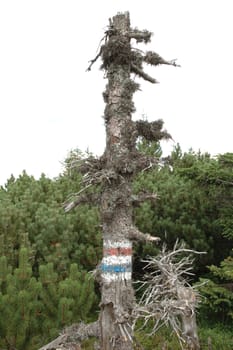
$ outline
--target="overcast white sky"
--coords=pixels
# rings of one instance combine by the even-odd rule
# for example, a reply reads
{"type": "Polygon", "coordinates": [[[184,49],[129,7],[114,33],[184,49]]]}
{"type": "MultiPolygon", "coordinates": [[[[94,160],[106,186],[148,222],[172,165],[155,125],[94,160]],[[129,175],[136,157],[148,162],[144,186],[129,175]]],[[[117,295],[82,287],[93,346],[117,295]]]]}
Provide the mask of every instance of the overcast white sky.
{"type": "MultiPolygon", "coordinates": [[[[146,0],[142,1],[118,0],[79,1],[75,0],[0,0],[0,185],[4,183],[12,172],[16,177],[24,169],[31,175],[38,177],[42,172],[51,177],[57,176],[61,169],[61,162],[70,150],[77,147],[83,150],[89,148],[95,154],[101,154],[105,145],[102,92],[107,82],[99,69],[100,60],[94,65],[91,72],[85,72],[89,60],[93,58],[108,23],[108,18],[120,11],[130,10],[131,25],[154,32],[151,44],[143,47],[147,50],[152,49],[167,60],[176,58],[183,68],[165,67],[144,68],[161,83],[156,85],[140,81],[142,90],[135,95],[135,100],[137,111],[133,118],[140,118],[143,113],[151,120],[162,118],[168,131],[172,134],[174,140],[180,143],[183,150],[188,150],[191,146],[194,150],[209,151],[212,155],[233,151],[232,123],[233,107],[232,87],[233,81],[233,58],[232,37],[233,29],[232,10],[233,4],[231,0],[146,0]]],[[[174,145],[171,141],[165,148],[165,153],[174,145]]]]}

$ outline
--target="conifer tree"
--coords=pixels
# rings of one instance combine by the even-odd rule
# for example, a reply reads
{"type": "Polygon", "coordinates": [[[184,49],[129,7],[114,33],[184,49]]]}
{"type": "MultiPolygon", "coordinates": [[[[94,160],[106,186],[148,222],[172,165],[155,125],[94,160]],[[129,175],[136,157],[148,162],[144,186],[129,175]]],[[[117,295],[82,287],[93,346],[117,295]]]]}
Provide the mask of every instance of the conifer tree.
{"type": "Polygon", "coordinates": [[[96,304],[96,296],[94,290],[94,282],[92,277],[83,271],[79,271],[77,264],[72,264],[66,278],[60,281],[52,263],[40,266],[38,279],[32,276],[32,266],[29,260],[29,249],[25,247],[21,247],[19,254],[19,267],[14,269],[8,265],[6,256],[0,256],[0,347],[9,350],[15,349],[20,350],[36,350],[48,340],[57,336],[59,330],[72,323],[89,320],[90,316],[90,312],[96,304]],[[88,302],[85,301],[88,294],[88,302]]]}
{"type": "Polygon", "coordinates": [[[70,191],[74,193],[78,192],[81,187],[80,182],[81,174],[73,174],[71,178],[65,173],[54,180],[47,178],[43,175],[37,180],[23,172],[17,179],[13,178],[9,179],[5,187],[0,189],[0,255],[6,255],[8,262],[14,269],[18,265],[19,255],[19,247],[25,244],[26,235],[30,248],[30,257],[33,264],[33,274],[37,276],[40,263],[53,262],[55,268],[60,274],[61,278],[65,277],[69,268],[71,263],[77,262],[81,269],[88,270],[92,270],[97,263],[101,252],[101,244],[98,212],[96,207],[88,205],[78,208],[75,213],[71,212],[68,215],[64,213],[62,206],[70,191]]]}
{"type": "Polygon", "coordinates": [[[39,333],[40,325],[39,318],[35,315],[40,314],[42,307],[39,297],[41,289],[41,285],[32,275],[32,268],[28,261],[28,248],[21,248],[19,255],[19,267],[15,269],[11,272],[10,266],[7,266],[7,260],[5,256],[2,256],[0,260],[0,268],[1,272],[0,283],[1,296],[0,309],[0,328],[1,338],[0,342],[1,346],[10,350],[15,348],[20,349],[28,349],[28,344],[32,345],[31,341],[35,335],[39,333]]]}

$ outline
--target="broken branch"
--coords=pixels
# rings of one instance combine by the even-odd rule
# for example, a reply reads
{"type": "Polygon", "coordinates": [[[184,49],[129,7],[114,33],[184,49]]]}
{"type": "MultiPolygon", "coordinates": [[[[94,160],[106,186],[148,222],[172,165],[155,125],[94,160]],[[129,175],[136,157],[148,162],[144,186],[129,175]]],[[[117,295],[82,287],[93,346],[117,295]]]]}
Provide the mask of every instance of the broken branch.
{"type": "Polygon", "coordinates": [[[90,64],[86,70],[87,71],[91,71],[91,68],[92,66],[97,60],[101,55],[102,53],[102,48],[103,48],[101,45],[99,52],[94,59],[93,59],[89,61],[90,63],[90,64]]]}
{"type": "Polygon", "coordinates": [[[132,195],[131,197],[133,206],[137,207],[138,206],[143,202],[146,200],[149,200],[154,202],[156,199],[157,201],[158,195],[154,193],[141,193],[138,195],[132,195]]]}
{"type": "Polygon", "coordinates": [[[77,206],[81,204],[96,204],[99,202],[99,198],[100,198],[98,193],[87,193],[89,194],[80,195],[82,196],[77,196],[74,200],[64,203],[63,206],[65,212],[68,212],[73,209],[77,206]]]}
{"type": "Polygon", "coordinates": [[[127,238],[131,240],[145,241],[152,242],[159,242],[161,238],[153,236],[148,233],[144,233],[137,229],[137,227],[133,226],[131,226],[127,233],[127,238]]]}
{"type": "Polygon", "coordinates": [[[131,72],[134,73],[145,80],[148,81],[152,83],[158,83],[158,81],[144,72],[144,71],[137,66],[135,64],[131,63],[131,72]]]}
{"type": "Polygon", "coordinates": [[[171,252],[167,251],[165,244],[162,248],[162,252],[157,257],[151,257],[143,261],[147,263],[145,269],[149,269],[149,273],[145,274],[145,280],[142,284],[143,288],[145,289],[137,307],[135,307],[134,311],[135,323],[138,318],[145,320],[142,327],[143,329],[149,321],[153,319],[154,323],[151,334],[155,334],[162,325],[170,325],[177,336],[181,344],[192,345],[192,349],[199,349],[195,312],[199,300],[199,296],[195,288],[191,286],[184,277],[184,275],[189,275],[189,271],[193,261],[189,255],[179,259],[180,253],[201,254],[200,252],[185,248],[184,244],[178,245],[178,240],[171,252]]]}
{"type": "Polygon", "coordinates": [[[63,330],[61,335],[59,336],[54,340],[41,348],[38,350],[45,350],[66,349],[74,349],[76,348],[70,346],[81,344],[81,340],[82,341],[90,337],[95,337],[99,338],[100,336],[100,328],[99,321],[95,321],[95,322],[89,324],[85,324],[81,322],[80,324],[75,324],[71,326],[66,328],[63,330]]]}
{"type": "Polygon", "coordinates": [[[149,31],[148,30],[140,31],[137,29],[135,29],[129,32],[129,37],[135,39],[136,39],[137,43],[141,42],[145,42],[146,43],[150,42],[151,37],[152,33],[149,31]]]}

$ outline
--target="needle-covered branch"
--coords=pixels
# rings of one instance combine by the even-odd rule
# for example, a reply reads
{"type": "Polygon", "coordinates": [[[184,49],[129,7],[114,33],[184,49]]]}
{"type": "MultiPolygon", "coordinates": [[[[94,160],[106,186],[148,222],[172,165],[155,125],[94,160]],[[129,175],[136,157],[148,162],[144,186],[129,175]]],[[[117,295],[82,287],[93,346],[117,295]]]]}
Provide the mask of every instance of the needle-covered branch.
{"type": "Polygon", "coordinates": [[[159,119],[159,120],[151,122],[149,122],[145,120],[139,120],[135,122],[137,132],[138,136],[142,136],[143,137],[148,141],[154,141],[167,140],[171,139],[171,135],[165,130],[162,130],[163,126],[163,120],[159,119]]]}

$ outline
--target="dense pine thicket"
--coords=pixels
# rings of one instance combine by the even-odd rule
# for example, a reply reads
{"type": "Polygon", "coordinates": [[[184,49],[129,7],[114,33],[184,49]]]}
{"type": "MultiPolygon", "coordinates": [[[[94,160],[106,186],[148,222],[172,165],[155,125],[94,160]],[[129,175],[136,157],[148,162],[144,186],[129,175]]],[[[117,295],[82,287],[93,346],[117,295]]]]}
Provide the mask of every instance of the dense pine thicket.
{"type": "MultiPolygon", "coordinates": [[[[90,271],[94,269],[100,260],[102,247],[99,223],[98,207],[83,205],[68,213],[64,213],[63,204],[69,195],[81,191],[81,175],[74,171],[71,165],[80,159],[81,155],[79,151],[71,153],[67,159],[64,173],[52,181],[43,174],[38,181],[24,172],[16,179],[12,176],[0,191],[0,349],[36,349],[55,336],[65,326],[75,322],[97,318],[98,291],[90,271]]],[[[183,154],[178,145],[169,157],[151,171],[140,174],[134,183],[135,193],[145,190],[159,194],[156,203],[146,202],[135,210],[135,220],[142,231],[157,235],[171,247],[177,238],[186,242],[189,247],[201,251],[205,250],[207,254],[198,258],[195,262],[196,279],[210,279],[210,282],[202,287],[203,302],[199,313],[209,319],[229,324],[233,321],[233,259],[232,254],[233,232],[232,206],[233,192],[233,154],[229,153],[213,158],[206,154],[190,152],[183,154]]],[[[134,260],[134,271],[138,279],[142,274],[142,265],[137,256],[155,255],[158,248],[150,244],[138,244],[134,260]]],[[[138,146],[144,152],[161,156],[160,145],[142,141],[138,146]]]]}

